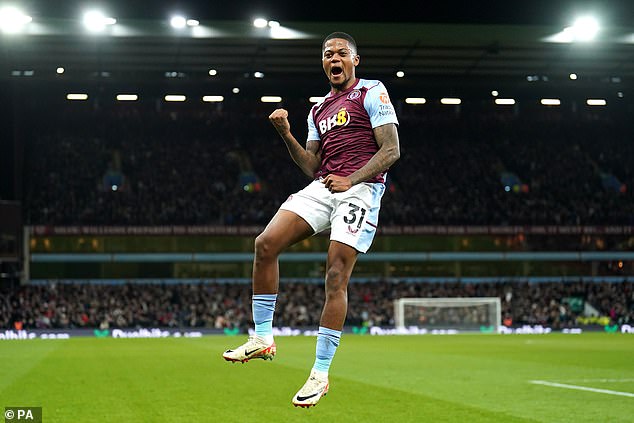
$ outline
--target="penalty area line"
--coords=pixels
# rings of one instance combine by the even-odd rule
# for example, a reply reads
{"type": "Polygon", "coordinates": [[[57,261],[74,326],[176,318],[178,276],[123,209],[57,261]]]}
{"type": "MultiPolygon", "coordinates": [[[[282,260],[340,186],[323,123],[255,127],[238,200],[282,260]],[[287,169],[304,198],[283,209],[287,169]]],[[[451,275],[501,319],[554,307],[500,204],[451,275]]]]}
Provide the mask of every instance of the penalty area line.
{"type": "Polygon", "coordinates": [[[614,395],[629,397],[634,398],[634,393],[625,392],[594,388],[576,385],[565,384],[545,381],[539,380],[533,380],[529,383],[535,384],[542,385],[559,388],[578,390],[599,393],[614,395]]]}

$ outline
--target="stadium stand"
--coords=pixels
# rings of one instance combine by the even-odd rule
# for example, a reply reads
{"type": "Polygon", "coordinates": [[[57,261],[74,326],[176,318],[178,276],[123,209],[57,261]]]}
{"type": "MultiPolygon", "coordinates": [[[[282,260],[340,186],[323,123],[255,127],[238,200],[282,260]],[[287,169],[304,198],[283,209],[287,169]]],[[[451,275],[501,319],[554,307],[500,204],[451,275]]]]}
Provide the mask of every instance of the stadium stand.
{"type": "MultiPolygon", "coordinates": [[[[105,285],[52,283],[44,285],[27,285],[11,288],[0,288],[0,328],[10,329],[17,328],[126,328],[169,327],[239,328],[245,331],[251,324],[250,290],[243,284],[202,283],[198,284],[145,284],[105,285]]],[[[410,283],[385,280],[380,282],[352,283],[349,288],[349,311],[347,324],[358,326],[392,326],[394,322],[394,299],[406,297],[500,297],[502,301],[502,320],[505,325],[543,325],[556,329],[561,329],[583,325],[582,310],[576,308],[573,299],[588,303],[597,310],[598,315],[609,317],[611,324],[634,324],[634,285],[630,282],[608,283],[577,282],[557,283],[523,283],[519,282],[497,283],[410,283]]],[[[324,292],[320,284],[289,282],[283,284],[274,323],[278,327],[314,327],[318,324],[324,292]],[[304,301],[311,297],[316,301],[304,301]]]]}
{"type": "MultiPolygon", "coordinates": [[[[43,115],[37,131],[27,134],[24,211],[27,224],[116,224],[139,225],[178,224],[265,224],[288,195],[302,187],[306,179],[294,165],[266,118],[271,108],[240,103],[184,108],[165,107],[157,109],[141,105],[116,105],[95,107],[67,105],[43,115]]],[[[389,189],[381,216],[382,225],[443,224],[492,225],[551,224],[555,225],[634,224],[634,202],[632,198],[634,158],[634,127],[629,121],[605,112],[566,115],[556,112],[514,113],[467,109],[459,114],[444,110],[414,108],[400,104],[402,158],[390,172],[389,189]]],[[[304,137],[307,102],[289,104],[294,132],[300,139],[304,137]]]]}
{"type": "MultiPolygon", "coordinates": [[[[307,179],[297,170],[267,120],[270,106],[228,102],[224,104],[200,106],[110,105],[67,104],[44,113],[35,107],[39,130],[26,131],[24,218],[29,225],[264,225],[287,196],[303,186],[307,179]]],[[[451,110],[436,107],[416,108],[399,103],[402,158],[391,171],[381,219],[383,225],[634,225],[634,173],[634,127],[628,120],[607,111],[569,114],[551,110],[517,113],[476,107],[451,110]]],[[[245,285],[209,283],[194,285],[103,285],[53,284],[3,287],[0,315],[0,328],[47,328],[170,327],[247,328],[251,323],[250,291],[245,285]]],[[[634,294],[631,283],[519,283],[399,283],[387,280],[383,282],[353,283],[350,287],[349,325],[393,325],[393,300],[400,297],[495,296],[502,298],[502,320],[508,325],[541,324],[558,329],[578,325],[582,311],[572,310],[566,299],[581,298],[614,323],[631,324],[634,320],[634,294]]],[[[322,286],[298,281],[283,285],[275,326],[317,326],[323,294],[322,286]]],[[[595,246],[579,246],[579,239],[540,237],[538,250],[587,249],[595,246]]],[[[310,105],[306,100],[288,104],[294,132],[301,139],[305,133],[305,113],[310,105]]]]}

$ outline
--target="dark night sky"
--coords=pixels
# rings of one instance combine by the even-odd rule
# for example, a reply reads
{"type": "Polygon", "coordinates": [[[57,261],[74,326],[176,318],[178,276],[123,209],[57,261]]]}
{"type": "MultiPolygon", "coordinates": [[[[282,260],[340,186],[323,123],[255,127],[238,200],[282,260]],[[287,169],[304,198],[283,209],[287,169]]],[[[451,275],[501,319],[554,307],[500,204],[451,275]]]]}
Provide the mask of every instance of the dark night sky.
{"type": "Polygon", "coordinates": [[[323,2],[300,0],[293,1],[195,0],[104,0],[100,1],[82,0],[24,0],[20,2],[32,16],[73,18],[80,15],[79,11],[89,5],[102,5],[117,19],[136,18],[160,19],[177,10],[200,20],[249,20],[258,14],[281,21],[393,22],[462,23],[520,24],[545,25],[568,25],[575,14],[593,12],[606,24],[629,26],[634,22],[634,0],[465,0],[459,1],[451,0],[387,1],[353,1],[331,0],[323,2]]]}

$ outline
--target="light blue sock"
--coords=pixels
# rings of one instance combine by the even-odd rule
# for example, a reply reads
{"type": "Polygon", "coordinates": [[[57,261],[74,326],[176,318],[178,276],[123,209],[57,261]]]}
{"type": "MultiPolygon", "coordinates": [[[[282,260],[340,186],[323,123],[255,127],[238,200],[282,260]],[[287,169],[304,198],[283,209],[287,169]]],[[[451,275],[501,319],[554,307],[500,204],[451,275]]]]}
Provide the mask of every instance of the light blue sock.
{"type": "Polygon", "coordinates": [[[312,369],[322,372],[328,373],[332,361],[339,343],[342,332],[324,327],[320,326],[317,337],[316,354],[316,359],[312,369]]]}
{"type": "Polygon", "coordinates": [[[253,317],[255,325],[255,333],[259,336],[264,337],[273,335],[272,328],[273,317],[275,309],[277,294],[254,294],[252,298],[252,303],[253,317]]]}

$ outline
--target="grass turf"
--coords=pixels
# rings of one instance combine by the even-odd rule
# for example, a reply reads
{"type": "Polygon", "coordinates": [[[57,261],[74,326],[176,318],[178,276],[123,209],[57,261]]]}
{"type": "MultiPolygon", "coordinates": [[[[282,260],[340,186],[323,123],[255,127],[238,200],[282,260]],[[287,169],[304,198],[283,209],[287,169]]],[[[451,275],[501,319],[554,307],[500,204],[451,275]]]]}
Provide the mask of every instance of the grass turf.
{"type": "Polygon", "coordinates": [[[406,336],[380,337],[345,335],[331,369],[330,392],[317,407],[306,410],[293,407],[289,400],[306,379],[314,358],[314,337],[277,338],[278,354],[273,362],[255,360],[245,364],[224,362],[221,357],[222,350],[244,342],[244,337],[207,336],[202,338],[134,339],[78,338],[67,340],[0,341],[0,406],[43,406],[43,422],[210,422],[214,421],[329,422],[612,422],[634,422],[634,397],[530,384],[531,379],[634,394],[634,335],[591,333],[578,335],[504,335],[406,336]]]}

